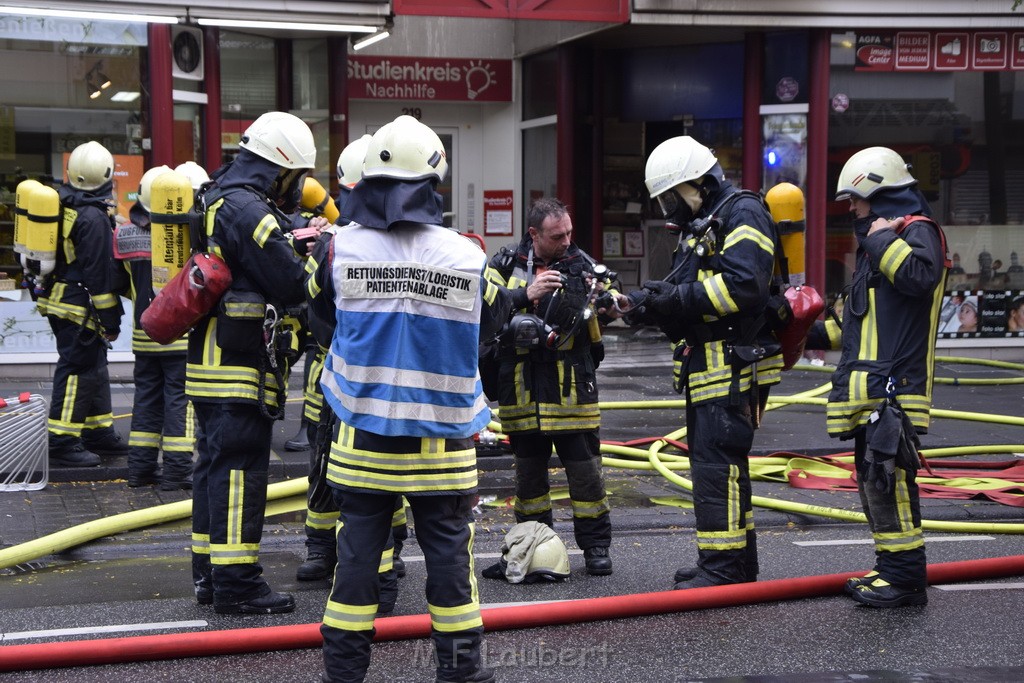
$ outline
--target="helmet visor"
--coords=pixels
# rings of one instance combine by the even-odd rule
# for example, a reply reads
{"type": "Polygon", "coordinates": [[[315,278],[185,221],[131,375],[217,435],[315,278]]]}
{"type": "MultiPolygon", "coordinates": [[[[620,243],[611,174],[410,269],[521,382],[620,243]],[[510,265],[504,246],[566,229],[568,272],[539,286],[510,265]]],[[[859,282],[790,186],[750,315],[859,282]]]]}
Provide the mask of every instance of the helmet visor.
{"type": "Polygon", "coordinates": [[[668,220],[675,215],[679,208],[682,199],[675,190],[669,190],[657,196],[657,200],[662,212],[663,216],[668,220]]]}

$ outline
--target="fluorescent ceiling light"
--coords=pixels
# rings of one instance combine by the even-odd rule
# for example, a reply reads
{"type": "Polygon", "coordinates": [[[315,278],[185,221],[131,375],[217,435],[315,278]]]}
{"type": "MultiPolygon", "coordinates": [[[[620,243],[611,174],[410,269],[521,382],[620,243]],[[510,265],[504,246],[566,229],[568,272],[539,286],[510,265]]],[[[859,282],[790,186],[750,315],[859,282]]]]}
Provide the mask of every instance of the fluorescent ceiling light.
{"type": "Polygon", "coordinates": [[[387,29],[371,35],[357,40],[353,43],[353,50],[360,50],[368,46],[381,41],[389,37],[390,33],[387,29]]]}
{"type": "Polygon", "coordinates": [[[9,6],[0,6],[0,15],[16,15],[83,19],[107,21],[123,21],[135,23],[155,23],[178,24],[178,18],[170,16],[86,11],[58,9],[50,9],[9,6]]]}
{"type": "Polygon", "coordinates": [[[269,30],[295,30],[350,33],[373,33],[378,29],[374,26],[351,24],[325,24],[294,22],[243,20],[207,18],[199,18],[195,20],[199,25],[233,28],[249,28],[269,30]]]}
{"type": "Polygon", "coordinates": [[[140,97],[140,93],[138,92],[120,91],[111,96],[110,100],[114,102],[130,102],[134,101],[140,97]]]}

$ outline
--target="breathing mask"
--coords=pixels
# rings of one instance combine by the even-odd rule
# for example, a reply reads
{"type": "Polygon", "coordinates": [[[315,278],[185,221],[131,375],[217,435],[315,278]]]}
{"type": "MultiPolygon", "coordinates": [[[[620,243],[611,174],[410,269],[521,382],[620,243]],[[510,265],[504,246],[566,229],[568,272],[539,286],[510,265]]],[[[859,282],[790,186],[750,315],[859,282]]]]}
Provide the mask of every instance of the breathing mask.
{"type": "Polygon", "coordinates": [[[304,178],[309,169],[300,168],[294,169],[282,168],[268,191],[268,195],[282,211],[289,214],[298,210],[301,201],[304,178]]]}
{"type": "Polygon", "coordinates": [[[657,200],[666,220],[666,228],[673,233],[677,233],[692,222],[696,214],[700,209],[703,203],[702,188],[687,182],[679,185],[657,196],[657,200]]]}

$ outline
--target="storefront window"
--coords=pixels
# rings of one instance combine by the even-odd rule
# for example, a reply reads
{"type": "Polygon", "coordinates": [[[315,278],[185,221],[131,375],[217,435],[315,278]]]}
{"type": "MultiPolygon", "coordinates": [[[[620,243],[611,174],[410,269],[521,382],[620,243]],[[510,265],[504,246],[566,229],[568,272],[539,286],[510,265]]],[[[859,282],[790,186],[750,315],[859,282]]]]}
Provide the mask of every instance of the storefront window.
{"type": "Polygon", "coordinates": [[[556,115],[557,95],[558,95],[557,80],[558,69],[556,52],[552,50],[522,60],[522,81],[523,103],[522,119],[527,120],[556,115]]]}
{"type": "Polygon", "coordinates": [[[526,229],[526,218],[531,204],[537,199],[547,196],[553,197],[557,194],[556,159],[556,149],[557,145],[556,126],[552,124],[523,129],[522,134],[523,174],[522,184],[524,200],[522,210],[524,233],[526,229]]]}
{"type": "Polygon", "coordinates": [[[0,63],[4,64],[5,81],[0,112],[0,271],[15,276],[19,271],[13,253],[13,210],[16,185],[27,177],[54,184],[63,182],[65,157],[79,145],[95,139],[115,156],[115,187],[119,213],[124,217],[135,198],[142,169],[142,132],[140,112],[140,54],[147,42],[146,25],[117,22],[61,20],[0,15],[0,63]]]}
{"type": "MultiPolygon", "coordinates": [[[[1011,315],[1015,302],[1024,302],[1024,195],[1024,75],[1024,71],[1011,69],[1012,50],[1006,31],[963,31],[957,32],[899,31],[833,34],[830,91],[832,98],[829,132],[829,188],[834,188],[841,167],[856,150],[875,145],[890,147],[900,153],[911,167],[937,221],[943,226],[953,262],[939,336],[1024,337],[1024,331],[1015,331],[1011,315]]],[[[848,202],[831,202],[828,210],[826,288],[835,293],[850,281],[855,249],[848,202]]]]}
{"type": "Polygon", "coordinates": [[[241,135],[251,122],[263,113],[276,110],[276,73],[274,41],[270,38],[221,30],[220,41],[222,123],[222,142],[223,161],[229,161],[236,156],[241,135]]]}

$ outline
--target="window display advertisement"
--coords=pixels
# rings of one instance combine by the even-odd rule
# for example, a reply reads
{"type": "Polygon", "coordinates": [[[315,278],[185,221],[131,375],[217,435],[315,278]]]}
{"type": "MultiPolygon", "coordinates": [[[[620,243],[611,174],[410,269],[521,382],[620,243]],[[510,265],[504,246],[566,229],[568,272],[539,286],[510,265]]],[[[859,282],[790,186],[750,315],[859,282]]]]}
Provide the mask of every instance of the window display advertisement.
{"type": "Polygon", "coordinates": [[[940,316],[938,332],[939,338],[1004,337],[1024,337],[1024,290],[993,291],[989,290],[950,291],[944,298],[940,316]]]}
{"type": "MultiPolygon", "coordinates": [[[[137,201],[138,191],[143,173],[144,161],[142,155],[132,155],[114,154],[113,188],[112,192],[116,206],[116,216],[127,221],[131,207],[137,201]]],[[[70,153],[66,151],[63,155],[61,168],[67,168],[67,163],[70,153]]]]}

